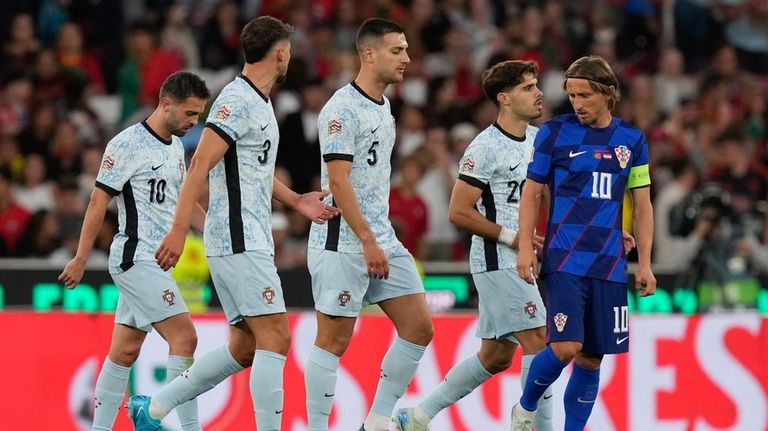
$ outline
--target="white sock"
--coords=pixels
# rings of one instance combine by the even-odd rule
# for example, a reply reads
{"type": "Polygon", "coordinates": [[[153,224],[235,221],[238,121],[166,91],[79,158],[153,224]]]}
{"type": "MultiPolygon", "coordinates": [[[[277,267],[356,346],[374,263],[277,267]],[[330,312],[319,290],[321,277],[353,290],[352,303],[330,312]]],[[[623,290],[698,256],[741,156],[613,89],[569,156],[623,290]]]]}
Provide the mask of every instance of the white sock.
{"type": "MultiPolygon", "coordinates": [[[[181,426],[183,431],[201,431],[198,414],[197,399],[195,398],[180,405],[175,409],[181,426]]],[[[166,384],[171,382],[194,363],[194,357],[185,357],[173,355],[169,355],[168,359],[167,368],[166,384]]]]}
{"type": "Polygon", "coordinates": [[[381,365],[380,379],[371,409],[371,414],[375,413],[389,420],[397,401],[405,392],[415,373],[419,362],[427,347],[412,343],[397,337],[385,355],[381,365]]]}
{"type": "Polygon", "coordinates": [[[128,379],[130,372],[130,367],[124,367],[114,363],[107,357],[105,360],[97,380],[95,388],[95,404],[93,425],[91,430],[106,431],[111,430],[124,397],[128,379]]]}
{"type": "Polygon", "coordinates": [[[309,356],[305,371],[306,404],[308,419],[308,431],[328,431],[328,420],[331,413],[337,379],[337,372],[339,364],[339,357],[316,346],[313,346],[309,356]]]}
{"type": "Polygon", "coordinates": [[[442,410],[453,404],[471,392],[492,376],[482,365],[477,355],[474,355],[457,364],[449,371],[444,380],[428,397],[419,404],[419,411],[421,412],[431,420],[435,416],[442,410]]]}
{"type": "Polygon", "coordinates": [[[283,374],[286,357],[277,353],[263,350],[256,350],[251,370],[250,383],[250,388],[258,431],[276,431],[280,430],[283,407],[283,374]]]}

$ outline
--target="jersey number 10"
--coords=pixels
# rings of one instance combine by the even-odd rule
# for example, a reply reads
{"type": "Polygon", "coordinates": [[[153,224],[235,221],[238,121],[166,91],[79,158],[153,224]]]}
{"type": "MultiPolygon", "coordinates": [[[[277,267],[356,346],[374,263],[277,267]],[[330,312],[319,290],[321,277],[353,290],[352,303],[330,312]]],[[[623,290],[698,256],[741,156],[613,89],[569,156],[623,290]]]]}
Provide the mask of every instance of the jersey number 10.
{"type": "Polygon", "coordinates": [[[163,203],[165,199],[165,193],[166,181],[163,179],[158,180],[152,179],[148,181],[151,188],[150,193],[149,199],[151,203],[155,202],[159,204],[163,203]]]}
{"type": "Polygon", "coordinates": [[[592,172],[593,180],[591,197],[594,198],[611,200],[612,196],[612,174],[603,172],[592,172]]]}

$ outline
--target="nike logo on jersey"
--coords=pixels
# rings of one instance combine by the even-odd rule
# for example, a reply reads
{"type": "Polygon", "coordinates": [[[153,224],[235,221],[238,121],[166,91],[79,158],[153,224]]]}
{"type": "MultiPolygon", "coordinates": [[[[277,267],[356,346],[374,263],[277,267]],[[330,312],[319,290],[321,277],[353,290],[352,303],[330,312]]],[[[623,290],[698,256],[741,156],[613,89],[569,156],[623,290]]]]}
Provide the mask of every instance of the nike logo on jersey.
{"type": "Polygon", "coordinates": [[[628,339],[628,336],[622,338],[620,338],[616,340],[616,345],[620,345],[621,344],[628,339]]]}
{"type": "Polygon", "coordinates": [[[574,153],[572,150],[569,153],[569,157],[572,158],[586,153],[588,151],[582,151],[574,153]]]}
{"type": "Polygon", "coordinates": [[[323,395],[326,397],[332,397],[336,394],[334,393],[330,394],[326,393],[323,395]]]}
{"type": "Polygon", "coordinates": [[[276,410],[275,413],[277,415],[282,414],[283,412],[283,410],[276,410]]]}
{"type": "Polygon", "coordinates": [[[265,124],[267,125],[261,126],[261,131],[264,131],[269,125],[269,123],[265,124]]]}
{"type": "Polygon", "coordinates": [[[517,169],[520,165],[520,163],[519,163],[515,166],[510,168],[510,172],[511,172],[517,169]]]}
{"type": "Polygon", "coordinates": [[[379,129],[380,125],[378,126],[370,132],[373,134],[375,134],[378,129],[379,129]]]}
{"type": "Polygon", "coordinates": [[[151,167],[153,171],[157,170],[158,169],[164,165],[164,164],[164,163],[157,166],[153,166],[151,167]]]}
{"type": "Polygon", "coordinates": [[[548,399],[552,398],[553,396],[554,395],[551,395],[547,396],[543,396],[543,399],[547,400],[548,399]]]}

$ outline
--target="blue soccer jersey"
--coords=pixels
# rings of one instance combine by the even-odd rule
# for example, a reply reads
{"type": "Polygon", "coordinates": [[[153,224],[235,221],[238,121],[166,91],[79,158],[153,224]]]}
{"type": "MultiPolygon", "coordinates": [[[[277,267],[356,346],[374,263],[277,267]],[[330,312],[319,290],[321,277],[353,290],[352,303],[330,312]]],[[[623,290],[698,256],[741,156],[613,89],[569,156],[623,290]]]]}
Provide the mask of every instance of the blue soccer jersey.
{"type": "Polygon", "coordinates": [[[651,185],[648,170],[648,144],[641,130],[615,117],[608,127],[600,129],[582,125],[574,114],[569,114],[558,117],[543,124],[534,142],[534,156],[528,167],[527,178],[549,185],[552,198],[543,256],[542,273],[560,272],[617,282],[626,282],[626,258],[622,243],[622,208],[625,189],[651,185]]]}
{"type": "Polygon", "coordinates": [[[241,74],[225,87],[213,103],[205,126],[218,134],[230,147],[224,156],[209,173],[210,198],[205,224],[204,238],[207,256],[222,256],[257,250],[275,252],[271,230],[271,208],[275,162],[279,139],[278,125],[270,99],[259,91],[257,87],[241,74]]]}
{"type": "Polygon", "coordinates": [[[145,121],[129,127],[117,135],[107,144],[96,182],[97,187],[116,197],[118,210],[119,229],[111,245],[109,261],[110,271],[116,273],[127,270],[140,261],[155,261],[154,254],[162,239],[168,232],[171,226],[180,189],[185,174],[184,151],[180,138],[173,136],[167,141],[155,133],[145,121]]]}

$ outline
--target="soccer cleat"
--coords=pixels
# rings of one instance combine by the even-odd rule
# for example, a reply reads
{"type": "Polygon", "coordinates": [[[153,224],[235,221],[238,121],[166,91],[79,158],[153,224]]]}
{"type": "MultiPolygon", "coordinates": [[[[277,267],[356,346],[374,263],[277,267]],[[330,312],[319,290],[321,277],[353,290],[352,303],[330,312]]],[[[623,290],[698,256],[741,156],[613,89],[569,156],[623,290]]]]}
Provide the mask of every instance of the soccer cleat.
{"type": "Polygon", "coordinates": [[[126,407],[128,410],[128,414],[133,424],[134,431],[159,431],[161,426],[161,421],[153,418],[149,414],[149,408],[151,397],[144,395],[135,395],[130,397],[126,407]]]}
{"type": "Polygon", "coordinates": [[[536,413],[535,411],[532,412],[528,411],[521,407],[519,403],[512,408],[511,418],[512,417],[511,431],[533,431],[533,426],[534,420],[536,413]]]}
{"type": "Polygon", "coordinates": [[[427,431],[428,429],[427,425],[419,423],[414,416],[414,408],[400,408],[392,419],[395,425],[395,430],[400,431],[427,431]]]}

